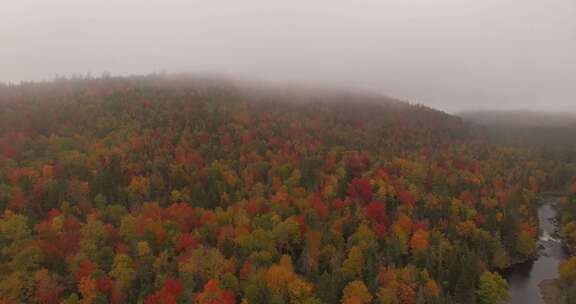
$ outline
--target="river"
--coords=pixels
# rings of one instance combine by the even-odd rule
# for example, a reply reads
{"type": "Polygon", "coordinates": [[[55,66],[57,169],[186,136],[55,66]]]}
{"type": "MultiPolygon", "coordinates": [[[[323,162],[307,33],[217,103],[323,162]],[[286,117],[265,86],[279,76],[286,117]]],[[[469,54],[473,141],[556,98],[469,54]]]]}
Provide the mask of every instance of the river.
{"type": "Polygon", "coordinates": [[[538,210],[538,214],[540,225],[540,237],[538,242],[539,252],[539,256],[536,260],[516,265],[510,271],[506,277],[508,281],[512,298],[509,303],[514,304],[537,304],[544,303],[541,297],[540,290],[538,284],[544,280],[558,278],[557,269],[559,262],[566,259],[567,255],[560,240],[554,236],[557,230],[556,215],[557,212],[555,206],[557,202],[555,199],[545,199],[538,210]]]}

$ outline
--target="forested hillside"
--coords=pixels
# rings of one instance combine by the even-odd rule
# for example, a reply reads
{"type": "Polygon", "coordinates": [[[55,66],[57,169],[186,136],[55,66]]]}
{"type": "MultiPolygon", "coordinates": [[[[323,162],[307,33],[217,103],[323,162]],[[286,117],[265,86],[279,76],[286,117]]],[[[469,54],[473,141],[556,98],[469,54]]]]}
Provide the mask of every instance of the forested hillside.
{"type": "Polygon", "coordinates": [[[576,113],[555,112],[542,112],[522,110],[514,111],[495,111],[468,111],[458,114],[465,119],[473,122],[485,125],[514,127],[559,127],[576,126],[576,113]]]}
{"type": "Polygon", "coordinates": [[[536,195],[550,180],[531,150],[493,144],[456,117],[425,107],[369,95],[310,91],[305,94],[281,89],[257,89],[226,83],[182,77],[154,76],[146,77],[65,80],[0,87],[0,303],[401,303],[497,303],[507,297],[506,283],[496,271],[534,256],[537,232],[536,195]]]}

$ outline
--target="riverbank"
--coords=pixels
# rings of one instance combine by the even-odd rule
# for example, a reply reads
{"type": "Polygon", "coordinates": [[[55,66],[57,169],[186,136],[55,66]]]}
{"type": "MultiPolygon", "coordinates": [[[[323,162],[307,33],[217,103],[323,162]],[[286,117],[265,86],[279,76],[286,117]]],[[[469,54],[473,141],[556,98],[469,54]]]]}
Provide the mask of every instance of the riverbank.
{"type": "Polygon", "coordinates": [[[514,265],[511,272],[507,277],[512,298],[509,303],[514,304],[559,304],[561,294],[561,290],[556,279],[558,275],[557,271],[559,263],[567,258],[566,252],[563,247],[561,240],[557,237],[558,223],[556,220],[557,216],[557,198],[553,197],[542,197],[538,212],[539,227],[541,232],[537,245],[538,246],[536,258],[531,261],[514,265]]]}
{"type": "MultiPolygon", "coordinates": [[[[557,217],[553,220],[557,230],[554,236],[560,239],[562,243],[564,249],[569,256],[576,256],[576,242],[560,232],[562,228],[562,223],[560,217],[556,216],[557,217]]],[[[566,199],[570,194],[562,193],[563,194],[556,193],[556,196],[551,196],[549,197],[555,197],[559,198],[558,204],[557,202],[554,207],[557,214],[560,211],[562,203],[563,204],[567,202],[562,200],[566,199]]]]}
{"type": "Polygon", "coordinates": [[[576,244],[569,244],[567,238],[563,237],[564,238],[561,238],[564,245],[564,249],[567,251],[570,256],[576,256],[576,244]]]}
{"type": "MultiPolygon", "coordinates": [[[[538,284],[542,298],[543,304],[560,304],[561,302],[562,292],[560,282],[558,279],[545,279],[538,284]]],[[[559,232],[560,226],[560,221],[558,217],[558,209],[559,207],[556,202],[555,204],[551,205],[555,211],[555,217],[547,220],[555,226],[554,232],[552,236],[558,239],[560,243],[560,247],[563,249],[565,254],[572,255],[576,252],[574,246],[570,245],[567,239],[561,236],[559,232]]]]}
{"type": "Polygon", "coordinates": [[[538,284],[542,298],[544,304],[560,304],[561,296],[561,289],[559,283],[557,279],[547,279],[542,281],[538,284]]]}

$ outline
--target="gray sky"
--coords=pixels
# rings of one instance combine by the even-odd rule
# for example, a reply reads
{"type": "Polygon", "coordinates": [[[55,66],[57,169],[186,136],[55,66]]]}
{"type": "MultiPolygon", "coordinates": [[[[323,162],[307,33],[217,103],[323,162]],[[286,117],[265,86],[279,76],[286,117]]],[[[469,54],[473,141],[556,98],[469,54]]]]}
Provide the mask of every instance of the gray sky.
{"type": "Polygon", "coordinates": [[[206,72],[284,82],[310,82],[368,89],[453,112],[464,109],[515,108],[556,111],[576,111],[576,0],[229,0],[13,0],[0,5],[0,82],[50,79],[57,75],[89,72],[96,76],[105,71],[120,74],[160,72],[206,72]]]}

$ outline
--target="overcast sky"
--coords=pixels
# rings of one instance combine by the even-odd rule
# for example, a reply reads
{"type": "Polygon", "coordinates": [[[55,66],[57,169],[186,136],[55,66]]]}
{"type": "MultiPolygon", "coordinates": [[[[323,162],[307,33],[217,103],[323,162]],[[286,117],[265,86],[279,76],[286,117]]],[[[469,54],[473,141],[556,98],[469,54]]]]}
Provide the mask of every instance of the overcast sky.
{"type": "Polygon", "coordinates": [[[325,83],[340,86],[365,88],[453,112],[464,109],[517,108],[556,111],[576,111],[576,0],[241,0],[19,0],[7,1],[0,6],[0,81],[41,80],[74,73],[98,75],[105,71],[115,74],[138,74],[154,72],[207,72],[285,82],[325,83]]]}

